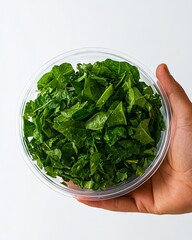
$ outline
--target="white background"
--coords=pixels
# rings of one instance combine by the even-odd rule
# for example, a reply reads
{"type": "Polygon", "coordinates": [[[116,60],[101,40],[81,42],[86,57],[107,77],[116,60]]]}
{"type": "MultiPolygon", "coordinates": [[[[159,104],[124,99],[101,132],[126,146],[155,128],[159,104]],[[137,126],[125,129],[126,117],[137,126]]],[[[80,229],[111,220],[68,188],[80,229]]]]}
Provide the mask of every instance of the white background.
{"type": "Polygon", "coordinates": [[[26,164],[18,147],[16,135],[16,116],[19,98],[30,77],[46,61],[63,52],[82,47],[106,47],[125,52],[137,59],[155,73],[156,66],[162,62],[167,62],[171,72],[184,88],[192,99],[191,71],[192,67],[192,0],[186,0],[105,0],[28,0],[0,0],[0,240],[42,240],[71,239],[86,240],[91,239],[95,240],[138,239],[175,239],[191,239],[192,233],[192,214],[178,215],[168,215],[160,216],[131,213],[116,213],[98,209],[90,208],[79,203],[74,199],[66,197],[50,189],[36,178],[26,164]]]}

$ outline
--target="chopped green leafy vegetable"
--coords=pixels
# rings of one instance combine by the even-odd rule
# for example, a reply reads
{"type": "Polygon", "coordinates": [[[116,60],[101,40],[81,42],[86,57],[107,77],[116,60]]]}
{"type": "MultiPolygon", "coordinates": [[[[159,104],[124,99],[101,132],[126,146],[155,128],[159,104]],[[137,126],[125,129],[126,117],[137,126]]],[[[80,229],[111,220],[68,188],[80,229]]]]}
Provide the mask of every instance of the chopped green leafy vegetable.
{"type": "Polygon", "coordinates": [[[120,62],[109,59],[99,62],[84,64],[77,64],[76,70],[68,63],[64,63],[59,66],[55,65],[50,72],[44,74],[37,83],[37,98],[26,103],[23,116],[23,126],[24,138],[31,156],[41,169],[44,169],[47,174],[54,178],[58,176],[62,178],[62,182],[66,184],[70,181],[82,188],[95,190],[99,189],[104,190],[108,187],[116,185],[130,177],[142,175],[153,160],[155,156],[155,152],[162,132],[165,128],[163,117],[160,110],[162,105],[160,95],[154,92],[152,87],[141,81],[138,69],[126,62],[120,62]]]}

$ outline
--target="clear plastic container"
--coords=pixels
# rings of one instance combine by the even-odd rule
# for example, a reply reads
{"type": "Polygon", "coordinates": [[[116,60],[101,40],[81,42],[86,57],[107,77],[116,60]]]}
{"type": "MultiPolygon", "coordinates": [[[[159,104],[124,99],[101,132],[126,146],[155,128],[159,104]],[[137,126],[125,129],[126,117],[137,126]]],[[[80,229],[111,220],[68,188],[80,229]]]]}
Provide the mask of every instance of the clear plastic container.
{"type": "Polygon", "coordinates": [[[87,200],[101,200],[114,198],[128,193],[139,187],[151,177],[159,167],[163,160],[167,152],[170,140],[171,118],[171,112],[168,99],[161,85],[154,75],[149,70],[136,60],[129,56],[123,53],[112,50],[99,48],[83,48],[64,53],[54,58],[41,67],[39,71],[32,77],[24,93],[20,107],[18,120],[19,124],[18,129],[19,141],[22,152],[26,161],[34,173],[38,177],[46,184],[53,189],[67,196],[72,196],[87,200]],[[97,190],[95,191],[81,188],[73,184],[66,186],[60,183],[61,178],[53,178],[49,176],[42,170],[38,166],[36,162],[32,160],[23,137],[23,114],[26,103],[30,100],[34,100],[37,95],[36,91],[37,87],[37,82],[43,74],[51,70],[54,65],[58,65],[64,62],[71,63],[74,68],[76,67],[77,63],[93,63],[97,61],[101,61],[108,58],[119,61],[126,61],[139,69],[141,80],[145,82],[153,88],[154,92],[157,92],[161,95],[162,105],[161,111],[163,115],[166,126],[166,130],[162,132],[160,140],[157,147],[156,155],[153,161],[141,176],[131,179],[129,178],[116,186],[110,187],[105,190],[97,190]]]}

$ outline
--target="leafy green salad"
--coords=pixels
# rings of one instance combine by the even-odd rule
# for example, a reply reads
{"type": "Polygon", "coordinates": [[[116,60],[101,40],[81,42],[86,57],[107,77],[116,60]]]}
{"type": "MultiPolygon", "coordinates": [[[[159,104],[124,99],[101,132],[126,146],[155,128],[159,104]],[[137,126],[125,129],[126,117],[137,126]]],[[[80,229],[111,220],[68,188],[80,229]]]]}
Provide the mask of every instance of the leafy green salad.
{"type": "Polygon", "coordinates": [[[155,152],[162,132],[165,128],[163,117],[160,109],[162,105],[160,95],[154,92],[152,87],[141,81],[138,69],[126,62],[120,62],[109,59],[100,62],[79,64],[74,69],[72,65],[68,63],[64,63],[60,65],[56,65],[48,72],[43,75],[37,82],[37,96],[35,100],[31,100],[26,103],[23,116],[23,136],[29,153],[32,159],[37,162],[38,166],[53,178],[59,177],[62,183],[66,185],[71,182],[83,189],[104,190],[108,187],[116,185],[129,178],[142,175],[155,157],[155,152]]]}

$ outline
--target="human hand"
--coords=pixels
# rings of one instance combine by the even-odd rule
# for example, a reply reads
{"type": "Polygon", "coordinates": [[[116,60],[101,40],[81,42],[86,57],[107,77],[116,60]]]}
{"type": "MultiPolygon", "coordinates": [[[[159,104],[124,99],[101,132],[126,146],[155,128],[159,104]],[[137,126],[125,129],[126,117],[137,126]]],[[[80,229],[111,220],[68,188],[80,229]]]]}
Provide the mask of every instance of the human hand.
{"type": "Polygon", "coordinates": [[[192,211],[192,135],[192,104],[191,102],[182,88],[174,79],[169,72],[168,67],[164,64],[162,64],[157,67],[156,74],[167,94],[171,104],[172,110],[172,133],[170,145],[166,156],[162,164],[155,174],[145,183],[137,189],[128,194],[114,199],[98,201],[87,201],[79,199],[77,200],[89,206],[115,211],[132,212],[141,212],[159,214],[167,214],[186,213],[192,211]]]}

